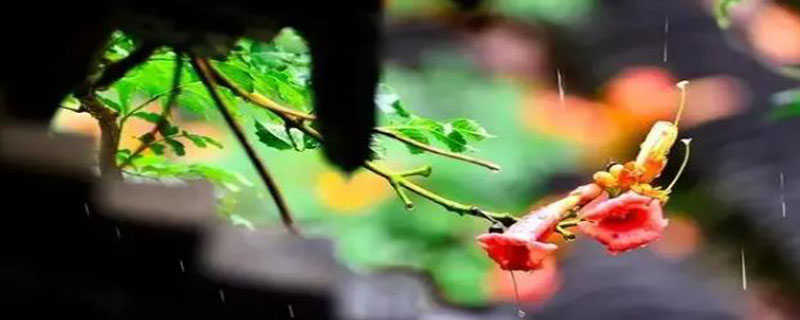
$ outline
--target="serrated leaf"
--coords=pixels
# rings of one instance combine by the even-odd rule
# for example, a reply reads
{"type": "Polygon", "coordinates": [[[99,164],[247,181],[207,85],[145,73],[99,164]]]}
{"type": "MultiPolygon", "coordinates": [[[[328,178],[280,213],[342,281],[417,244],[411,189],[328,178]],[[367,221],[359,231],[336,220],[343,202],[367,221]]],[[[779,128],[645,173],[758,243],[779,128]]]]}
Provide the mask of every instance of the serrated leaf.
{"type": "Polygon", "coordinates": [[[437,138],[447,146],[451,151],[459,153],[466,151],[471,148],[467,144],[467,142],[463,135],[457,131],[450,131],[446,136],[446,138],[441,137],[437,136],[437,138]]]}
{"type": "Polygon", "coordinates": [[[179,156],[184,156],[186,153],[184,144],[174,139],[166,139],[165,142],[170,145],[170,146],[175,154],[179,156]]]}
{"type": "Polygon", "coordinates": [[[405,108],[400,99],[399,95],[388,86],[383,84],[379,86],[375,99],[376,105],[381,112],[389,116],[395,116],[403,118],[409,118],[411,115],[409,111],[405,108]]]}
{"type": "Polygon", "coordinates": [[[256,134],[259,139],[259,141],[268,146],[280,150],[285,150],[293,148],[293,147],[282,125],[267,123],[266,126],[257,121],[255,122],[256,134]]]}
{"type": "MultiPolygon", "coordinates": [[[[398,129],[393,131],[403,136],[427,145],[430,145],[430,141],[423,130],[415,129],[398,129]]],[[[406,144],[406,146],[410,153],[415,154],[423,153],[425,151],[422,149],[412,145],[406,144]]]]}
{"type": "Polygon", "coordinates": [[[474,141],[480,141],[486,138],[495,137],[488,133],[477,121],[469,119],[464,118],[460,118],[450,122],[450,127],[451,125],[453,131],[460,133],[464,138],[470,139],[474,141]]]}
{"type": "Polygon", "coordinates": [[[155,124],[160,122],[162,118],[160,114],[149,112],[145,112],[141,111],[133,114],[132,115],[132,116],[140,118],[147,121],[155,124]]]}

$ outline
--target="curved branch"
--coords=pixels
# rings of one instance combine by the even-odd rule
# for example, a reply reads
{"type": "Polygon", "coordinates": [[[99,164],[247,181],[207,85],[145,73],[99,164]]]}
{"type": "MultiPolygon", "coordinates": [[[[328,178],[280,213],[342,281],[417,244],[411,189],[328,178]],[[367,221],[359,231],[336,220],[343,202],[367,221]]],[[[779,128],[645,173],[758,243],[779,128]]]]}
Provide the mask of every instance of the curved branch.
{"type": "MultiPolygon", "coordinates": [[[[285,107],[270,99],[258,93],[251,93],[236,85],[212,68],[212,72],[219,81],[220,85],[226,87],[232,91],[237,95],[244,98],[258,106],[269,110],[285,119],[286,117],[295,118],[291,122],[298,122],[297,120],[316,120],[313,115],[285,107]]],[[[401,142],[424,150],[431,153],[450,158],[478,165],[498,172],[502,168],[498,165],[489,161],[451,152],[413,140],[398,134],[388,129],[378,127],[373,129],[373,132],[397,140],[401,142]]],[[[297,126],[293,123],[292,126],[297,126]]]]}
{"type": "MultiPolygon", "coordinates": [[[[369,161],[362,166],[387,180],[396,191],[407,208],[414,206],[402,190],[406,189],[431,201],[440,205],[449,211],[462,215],[469,215],[485,219],[494,223],[501,222],[504,226],[509,226],[517,221],[515,217],[506,213],[497,213],[484,210],[476,206],[464,204],[448,199],[429,190],[407,179],[409,172],[395,172],[369,161]]],[[[310,126],[305,120],[314,120],[313,116],[283,107],[278,108],[257,102],[260,95],[256,93],[250,93],[238,87],[224,77],[211,67],[207,60],[198,57],[198,61],[209,67],[208,72],[212,73],[216,79],[220,79],[220,85],[227,87],[239,96],[269,110],[284,120],[287,125],[298,129],[309,136],[322,143],[323,139],[320,133],[310,126]],[[291,112],[283,112],[288,109],[291,112]]]]}
{"type": "Polygon", "coordinates": [[[293,218],[286,202],[277,184],[271,176],[263,162],[253,147],[248,141],[245,135],[245,131],[238,122],[236,122],[227,106],[218,93],[214,77],[210,70],[212,70],[211,66],[206,59],[196,57],[192,57],[192,64],[212,98],[219,108],[226,122],[242,145],[244,149],[266,186],[277,206],[278,207],[281,219],[284,225],[292,234],[299,235],[299,232],[294,225],[293,218]]]}
{"type": "Polygon", "coordinates": [[[376,133],[386,136],[404,143],[424,150],[428,152],[446,157],[471,163],[487,168],[491,170],[498,171],[501,169],[499,165],[488,161],[465,155],[451,152],[414,140],[399,134],[389,129],[377,127],[372,130],[376,133]]]}

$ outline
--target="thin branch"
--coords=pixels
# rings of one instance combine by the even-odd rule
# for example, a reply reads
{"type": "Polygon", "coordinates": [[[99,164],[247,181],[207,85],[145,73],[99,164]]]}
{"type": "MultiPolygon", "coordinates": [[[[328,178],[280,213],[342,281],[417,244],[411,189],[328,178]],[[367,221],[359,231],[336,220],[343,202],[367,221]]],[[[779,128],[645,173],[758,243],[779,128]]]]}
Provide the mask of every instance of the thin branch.
{"type": "Polygon", "coordinates": [[[422,149],[431,153],[463,161],[485,167],[492,170],[497,171],[501,169],[499,165],[488,161],[464,155],[451,152],[417,141],[396,133],[389,129],[377,127],[373,131],[377,133],[391,138],[412,146],[422,149]]]}
{"type": "MultiPolygon", "coordinates": [[[[219,82],[219,84],[232,90],[235,94],[248,100],[256,105],[269,110],[283,117],[289,116],[297,119],[314,121],[316,119],[313,115],[295,110],[282,106],[276,102],[258,93],[251,93],[231,82],[216,71],[212,70],[219,82]]],[[[398,134],[388,129],[378,127],[373,129],[374,132],[427,151],[431,153],[474,164],[496,171],[501,170],[500,166],[492,162],[461,154],[451,152],[432,146],[417,141],[398,134]]]]}
{"type": "Polygon", "coordinates": [[[286,202],[277,184],[272,178],[263,162],[253,147],[248,141],[245,135],[245,131],[238,122],[236,122],[225,103],[219,95],[214,77],[210,70],[212,70],[210,65],[207,60],[196,57],[192,57],[192,65],[198,73],[202,82],[203,82],[212,98],[219,108],[226,122],[244,148],[248,156],[256,168],[277,206],[283,223],[288,230],[295,235],[299,235],[299,232],[294,225],[293,218],[286,202]]]}
{"type": "MultiPolygon", "coordinates": [[[[183,67],[183,64],[180,60],[181,53],[176,51],[175,68],[173,76],[173,81],[170,92],[168,91],[170,95],[166,103],[161,112],[159,120],[146,135],[154,135],[158,132],[162,131],[164,126],[168,123],[167,117],[169,116],[172,107],[180,93],[180,84],[183,67]]],[[[134,157],[138,155],[148,147],[147,143],[142,142],[136,150],[128,157],[125,160],[120,166],[120,170],[130,164],[134,157]]]]}
{"type": "Polygon", "coordinates": [[[279,114],[293,117],[304,120],[315,120],[314,116],[308,114],[300,111],[295,110],[282,106],[273,100],[267,97],[257,93],[251,93],[236,85],[224,77],[212,67],[210,67],[210,71],[221,86],[225,87],[233,91],[237,95],[246,99],[257,105],[279,114]]]}
{"type": "MultiPolygon", "coordinates": [[[[462,215],[469,215],[485,219],[494,223],[498,222],[508,227],[517,221],[515,217],[506,213],[497,213],[484,210],[474,205],[463,204],[446,198],[431,191],[407,179],[403,174],[408,172],[397,173],[374,163],[370,161],[365,163],[363,167],[387,180],[397,192],[407,208],[411,202],[401,189],[406,189],[433,202],[438,204],[449,211],[462,215]]],[[[307,135],[321,142],[324,140],[320,133],[310,126],[305,120],[314,120],[313,116],[283,107],[277,108],[259,103],[258,94],[252,94],[240,88],[222,76],[204,59],[198,59],[198,62],[203,62],[209,67],[208,72],[214,73],[215,78],[220,80],[220,85],[227,87],[236,94],[254,103],[271,111],[284,120],[286,125],[291,126],[300,130],[307,135]],[[282,112],[288,109],[292,112],[282,112]]]]}
{"type": "Polygon", "coordinates": [[[186,83],[175,86],[166,91],[157,94],[133,108],[128,112],[122,116],[119,122],[121,127],[122,127],[125,121],[135,113],[146,107],[150,104],[154,102],[162,97],[167,94],[170,94],[177,90],[181,90],[186,87],[190,85],[200,83],[198,80],[194,82],[186,83]]]}

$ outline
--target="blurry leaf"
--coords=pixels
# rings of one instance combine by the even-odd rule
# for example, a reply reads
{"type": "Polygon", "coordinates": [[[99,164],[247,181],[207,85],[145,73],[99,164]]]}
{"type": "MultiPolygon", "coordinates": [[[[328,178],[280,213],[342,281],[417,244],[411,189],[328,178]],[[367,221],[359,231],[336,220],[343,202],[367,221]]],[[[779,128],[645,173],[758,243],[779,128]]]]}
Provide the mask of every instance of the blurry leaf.
{"type": "Polygon", "coordinates": [[[132,153],[131,150],[127,149],[118,149],[116,153],[116,159],[117,163],[121,163],[125,161],[126,159],[130,157],[132,153]]]}
{"type": "Polygon", "coordinates": [[[256,121],[255,123],[256,131],[259,141],[270,147],[280,150],[284,150],[293,148],[288,136],[285,131],[283,125],[280,125],[271,123],[267,123],[266,126],[261,124],[261,122],[256,121]]]}
{"type": "MultiPolygon", "coordinates": [[[[443,136],[436,136],[439,140],[447,146],[450,151],[456,152],[460,153],[470,149],[464,136],[457,131],[449,130],[446,136],[442,137],[443,136]]],[[[449,129],[451,127],[446,127],[449,129]]]]}
{"type": "Polygon", "coordinates": [[[714,14],[717,22],[720,28],[727,29],[730,25],[730,10],[732,6],[741,0],[717,0],[715,7],[714,14]]]}
{"type": "Polygon", "coordinates": [[[457,132],[464,137],[475,141],[479,141],[485,138],[494,137],[488,133],[482,126],[475,121],[470,119],[463,118],[459,118],[450,122],[450,126],[452,127],[453,131],[457,132]]]}
{"type": "MultiPolygon", "coordinates": [[[[429,140],[425,134],[424,131],[415,129],[398,129],[393,131],[397,133],[408,138],[422,143],[428,145],[430,144],[429,140]]],[[[423,153],[424,150],[414,146],[406,144],[407,147],[410,153],[415,154],[423,153]]]]}
{"type": "Polygon", "coordinates": [[[175,126],[171,124],[167,119],[166,121],[162,121],[158,123],[159,128],[159,132],[166,137],[175,135],[179,133],[179,129],[175,126]]]}
{"type": "Polygon", "coordinates": [[[123,107],[122,109],[121,105],[114,101],[110,99],[106,98],[99,94],[95,95],[98,100],[103,103],[103,105],[112,109],[118,112],[122,112],[123,107]]]}
{"type": "Polygon", "coordinates": [[[254,224],[245,218],[239,215],[234,214],[232,214],[228,216],[230,217],[231,223],[235,226],[243,227],[251,231],[255,230],[255,228],[254,224]]]}
{"type": "Polygon", "coordinates": [[[397,116],[403,118],[409,118],[411,115],[407,109],[403,106],[399,96],[387,85],[381,84],[375,99],[379,111],[389,116],[397,116]]]}
{"type": "Polygon", "coordinates": [[[144,112],[140,111],[133,114],[132,115],[132,116],[140,118],[155,124],[159,122],[162,118],[160,114],[149,112],[144,112]]]}
{"type": "Polygon", "coordinates": [[[81,104],[79,100],[72,95],[69,95],[61,102],[61,106],[73,109],[77,109],[80,108],[81,104]]]}
{"type": "Polygon", "coordinates": [[[284,51],[297,54],[307,53],[308,49],[307,45],[302,37],[300,37],[294,29],[290,28],[284,28],[273,40],[278,47],[284,51]]]}
{"type": "Polygon", "coordinates": [[[777,120],[782,120],[800,116],[800,89],[796,89],[794,90],[790,90],[778,93],[774,95],[772,100],[778,106],[769,113],[770,118],[777,120]]]}
{"type": "Polygon", "coordinates": [[[221,144],[221,143],[214,139],[210,137],[206,136],[201,136],[201,137],[206,143],[214,146],[221,149],[225,147],[221,144]]]}
{"type": "Polygon", "coordinates": [[[253,92],[254,86],[253,79],[249,72],[241,67],[231,63],[223,62],[212,62],[215,68],[226,78],[230,80],[240,87],[244,89],[248,92],[253,92]]]}
{"type": "Polygon", "coordinates": [[[162,144],[158,143],[154,143],[154,144],[149,145],[149,149],[150,149],[157,155],[163,155],[164,153],[165,146],[162,144]]]}
{"type": "Polygon", "coordinates": [[[195,145],[200,148],[206,148],[207,146],[206,142],[203,138],[202,136],[198,135],[191,134],[187,132],[184,132],[183,135],[191,141],[195,145]]]}
{"type": "Polygon", "coordinates": [[[175,154],[179,156],[183,156],[186,154],[185,150],[185,146],[180,142],[174,139],[166,139],[165,142],[170,145],[170,146],[175,154]]]}
{"type": "Polygon", "coordinates": [[[177,104],[182,108],[196,114],[201,115],[205,114],[209,108],[214,108],[215,105],[204,86],[199,82],[187,84],[181,87],[181,92],[177,99],[177,104]]]}
{"type": "Polygon", "coordinates": [[[149,133],[144,134],[137,138],[143,143],[146,144],[155,141],[155,138],[153,134],[148,132],[149,133]]]}
{"type": "Polygon", "coordinates": [[[320,145],[319,141],[318,141],[312,137],[304,134],[303,139],[304,149],[309,150],[318,148],[320,145]]]}

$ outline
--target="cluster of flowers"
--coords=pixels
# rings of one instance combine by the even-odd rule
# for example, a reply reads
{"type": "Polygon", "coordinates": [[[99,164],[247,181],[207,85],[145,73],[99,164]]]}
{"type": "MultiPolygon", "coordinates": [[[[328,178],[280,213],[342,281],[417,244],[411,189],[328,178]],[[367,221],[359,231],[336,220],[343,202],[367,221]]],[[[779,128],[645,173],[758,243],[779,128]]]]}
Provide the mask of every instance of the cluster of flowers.
{"type": "MultiPolygon", "coordinates": [[[[667,163],[667,155],[678,137],[677,117],[675,122],[660,121],[655,123],[645,140],[635,160],[622,164],[613,164],[606,170],[594,174],[592,183],[577,188],[560,200],[533,211],[502,232],[491,232],[477,236],[477,241],[492,259],[504,270],[520,270],[527,271],[541,268],[543,260],[558,247],[545,241],[555,231],[568,239],[575,237],[566,228],[577,227],[579,231],[599,241],[614,255],[645,246],[659,238],[669,221],[664,218],[662,206],[666,203],[672,184],[665,189],[651,185],[652,181],[660,175],[667,163]]],[[[682,140],[688,146],[689,140],[682,140]]]]}

